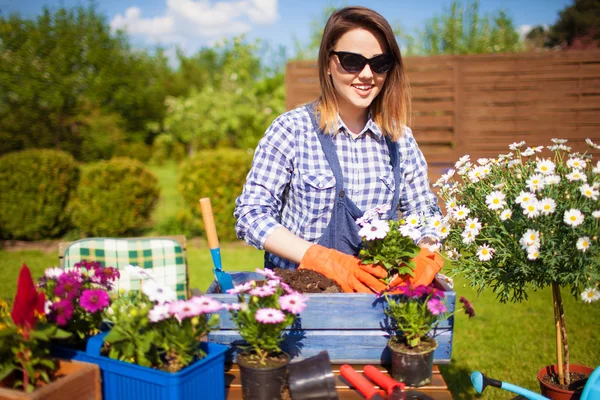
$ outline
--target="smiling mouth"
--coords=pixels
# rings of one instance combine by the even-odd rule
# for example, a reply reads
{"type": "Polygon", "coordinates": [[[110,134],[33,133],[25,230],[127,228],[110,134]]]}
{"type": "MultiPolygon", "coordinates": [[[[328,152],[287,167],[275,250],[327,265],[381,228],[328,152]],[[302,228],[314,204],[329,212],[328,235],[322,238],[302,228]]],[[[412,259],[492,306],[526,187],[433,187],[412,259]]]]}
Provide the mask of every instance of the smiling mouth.
{"type": "Polygon", "coordinates": [[[351,85],[351,86],[359,90],[363,91],[367,91],[373,88],[373,85],[355,84],[351,85]]]}

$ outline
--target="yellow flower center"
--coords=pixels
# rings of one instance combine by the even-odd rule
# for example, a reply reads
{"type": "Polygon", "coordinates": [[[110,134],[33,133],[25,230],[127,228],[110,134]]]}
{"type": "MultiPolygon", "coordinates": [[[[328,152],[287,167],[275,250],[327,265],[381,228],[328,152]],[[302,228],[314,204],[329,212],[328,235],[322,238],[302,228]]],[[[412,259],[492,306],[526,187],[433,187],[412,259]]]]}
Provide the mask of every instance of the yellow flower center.
{"type": "Polygon", "coordinates": [[[578,219],[573,215],[571,217],[570,215],[570,220],[574,222],[578,219]]]}

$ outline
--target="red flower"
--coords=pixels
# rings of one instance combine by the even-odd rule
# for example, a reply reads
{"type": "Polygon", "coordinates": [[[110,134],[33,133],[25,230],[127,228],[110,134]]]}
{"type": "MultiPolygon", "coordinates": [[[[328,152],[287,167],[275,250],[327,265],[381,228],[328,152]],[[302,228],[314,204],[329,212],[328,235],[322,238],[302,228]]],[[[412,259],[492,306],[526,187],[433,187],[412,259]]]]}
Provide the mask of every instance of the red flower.
{"type": "Polygon", "coordinates": [[[17,326],[31,328],[35,325],[35,310],[39,313],[44,313],[44,308],[45,298],[44,293],[38,293],[33,281],[29,268],[23,263],[18,279],[17,286],[17,290],[11,315],[14,322],[17,326]]]}

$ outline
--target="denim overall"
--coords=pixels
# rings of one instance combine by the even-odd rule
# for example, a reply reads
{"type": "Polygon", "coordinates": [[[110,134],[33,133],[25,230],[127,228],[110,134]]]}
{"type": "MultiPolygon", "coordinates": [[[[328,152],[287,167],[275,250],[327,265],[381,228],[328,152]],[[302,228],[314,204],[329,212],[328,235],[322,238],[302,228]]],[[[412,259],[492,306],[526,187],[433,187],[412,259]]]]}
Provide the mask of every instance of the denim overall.
{"type": "MultiPolygon", "coordinates": [[[[330,222],[317,243],[325,247],[337,250],[350,255],[357,255],[362,245],[362,240],[358,233],[359,229],[356,220],[364,214],[346,194],[344,188],[344,179],[332,135],[325,134],[319,127],[315,117],[314,104],[310,104],[307,108],[319,140],[327,160],[336,180],[336,196],[330,222]]],[[[398,220],[400,179],[399,152],[398,143],[394,142],[386,136],[385,139],[388,146],[395,183],[395,189],[390,210],[387,219],[398,220]]],[[[274,264],[268,261],[268,253],[265,252],[265,268],[277,268],[274,264]]]]}

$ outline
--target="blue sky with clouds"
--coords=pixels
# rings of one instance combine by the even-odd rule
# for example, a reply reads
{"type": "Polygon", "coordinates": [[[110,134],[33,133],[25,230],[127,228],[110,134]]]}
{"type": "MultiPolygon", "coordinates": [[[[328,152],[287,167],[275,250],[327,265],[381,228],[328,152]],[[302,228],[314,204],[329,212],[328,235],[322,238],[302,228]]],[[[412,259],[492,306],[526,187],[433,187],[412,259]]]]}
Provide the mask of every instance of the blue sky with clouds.
{"type": "MultiPolygon", "coordinates": [[[[189,54],[220,39],[243,33],[250,39],[261,38],[274,47],[282,45],[293,51],[294,38],[306,43],[312,21],[321,17],[326,6],[364,5],[378,11],[391,23],[398,25],[406,32],[414,33],[415,29],[422,28],[426,20],[440,14],[450,6],[452,0],[357,0],[353,1],[287,0],[96,0],[96,7],[104,15],[113,28],[126,28],[134,45],[151,48],[157,43],[167,47],[179,46],[189,54]]],[[[501,9],[506,10],[513,19],[515,25],[523,30],[539,24],[550,25],[556,21],[559,11],[570,4],[571,0],[480,0],[481,14],[494,14],[501,9]]],[[[33,17],[41,12],[44,6],[52,8],[63,6],[88,5],[89,1],[75,0],[0,0],[0,14],[5,16],[16,11],[26,17],[33,17]]]]}

